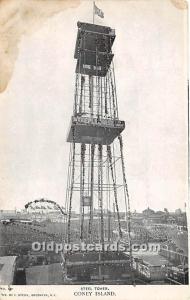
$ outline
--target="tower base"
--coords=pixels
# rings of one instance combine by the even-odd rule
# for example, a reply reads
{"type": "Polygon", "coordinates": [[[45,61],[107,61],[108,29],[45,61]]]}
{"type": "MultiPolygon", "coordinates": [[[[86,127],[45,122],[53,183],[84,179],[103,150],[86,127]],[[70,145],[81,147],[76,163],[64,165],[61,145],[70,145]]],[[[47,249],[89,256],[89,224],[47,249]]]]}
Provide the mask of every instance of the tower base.
{"type": "Polygon", "coordinates": [[[82,283],[99,284],[103,283],[116,284],[126,283],[124,284],[131,284],[131,273],[130,261],[129,256],[121,252],[82,252],[84,253],[78,252],[80,253],[67,254],[65,257],[65,275],[64,280],[65,284],[77,284],[82,283]]]}

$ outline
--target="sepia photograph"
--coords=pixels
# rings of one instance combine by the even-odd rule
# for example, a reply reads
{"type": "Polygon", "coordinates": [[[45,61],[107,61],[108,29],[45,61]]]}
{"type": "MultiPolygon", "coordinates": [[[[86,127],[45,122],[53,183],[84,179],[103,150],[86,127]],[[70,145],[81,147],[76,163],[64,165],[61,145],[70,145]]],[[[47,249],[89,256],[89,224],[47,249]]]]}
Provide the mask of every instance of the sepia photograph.
{"type": "MultiPolygon", "coordinates": [[[[189,287],[188,240],[188,97],[189,93],[187,57],[188,3],[183,0],[41,0],[2,0],[0,4],[0,185],[0,291],[2,299],[11,297],[56,298],[58,292],[70,288],[73,292],[66,299],[85,297],[115,297],[126,300],[124,292],[141,286],[164,288],[189,287]],[[40,294],[40,286],[51,287],[51,294],[40,294]],[[28,294],[25,286],[38,288],[34,294],[28,294]],[[119,296],[114,288],[123,292],[123,299],[119,296]],[[25,294],[18,294],[18,287],[25,290],[25,294]]],[[[142,299],[140,294],[127,299],[142,299]]],[[[172,299],[181,299],[178,293],[172,299]]],[[[151,299],[167,299],[158,298],[154,295],[151,299]]]]}

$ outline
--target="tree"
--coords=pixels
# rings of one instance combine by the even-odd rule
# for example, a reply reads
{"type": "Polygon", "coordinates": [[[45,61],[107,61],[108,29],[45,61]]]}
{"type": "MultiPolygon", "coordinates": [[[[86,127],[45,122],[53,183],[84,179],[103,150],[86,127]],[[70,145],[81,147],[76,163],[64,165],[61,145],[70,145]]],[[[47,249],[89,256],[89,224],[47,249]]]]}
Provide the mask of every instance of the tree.
{"type": "Polygon", "coordinates": [[[179,208],[175,210],[175,214],[177,215],[181,215],[182,213],[181,209],[179,208]]]}

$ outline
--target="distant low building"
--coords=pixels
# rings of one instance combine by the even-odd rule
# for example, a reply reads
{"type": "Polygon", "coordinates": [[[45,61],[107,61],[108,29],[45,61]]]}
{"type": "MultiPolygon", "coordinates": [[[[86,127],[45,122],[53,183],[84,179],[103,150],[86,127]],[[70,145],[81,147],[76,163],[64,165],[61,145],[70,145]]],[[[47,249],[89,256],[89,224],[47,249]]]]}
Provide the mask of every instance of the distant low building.
{"type": "Polygon", "coordinates": [[[16,210],[0,210],[0,220],[3,220],[4,219],[17,217],[17,213],[16,210]]]}
{"type": "Polygon", "coordinates": [[[143,210],[142,214],[143,212],[143,216],[151,216],[155,214],[155,213],[156,212],[148,207],[147,209],[143,210]]]}

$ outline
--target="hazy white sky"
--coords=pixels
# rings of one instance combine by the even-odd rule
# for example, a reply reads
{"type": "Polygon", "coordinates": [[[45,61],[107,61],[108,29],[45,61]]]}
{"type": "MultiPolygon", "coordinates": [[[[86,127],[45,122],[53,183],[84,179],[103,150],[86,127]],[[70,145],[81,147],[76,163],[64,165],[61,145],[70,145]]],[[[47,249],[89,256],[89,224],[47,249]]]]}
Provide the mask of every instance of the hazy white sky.
{"type": "MultiPolygon", "coordinates": [[[[104,11],[105,19],[96,18],[96,23],[113,27],[116,31],[116,39],[113,47],[120,118],[126,120],[126,129],[123,135],[125,146],[125,159],[127,170],[127,177],[131,199],[131,208],[140,211],[148,206],[159,211],[165,207],[174,210],[179,207],[184,208],[184,203],[187,199],[187,91],[186,58],[186,11],[175,7],[170,1],[126,1],[111,1],[107,0],[95,2],[104,11]]],[[[0,191],[1,207],[9,209],[16,207],[22,208],[26,202],[42,197],[54,200],[63,206],[65,199],[66,180],[69,150],[69,146],[66,142],[66,136],[72,111],[74,95],[75,66],[76,62],[73,57],[77,30],[77,21],[92,22],[92,2],[85,0],[76,8],[68,9],[53,16],[41,25],[38,31],[30,35],[23,35],[19,45],[19,54],[12,78],[6,90],[0,97],[0,191]]]]}

